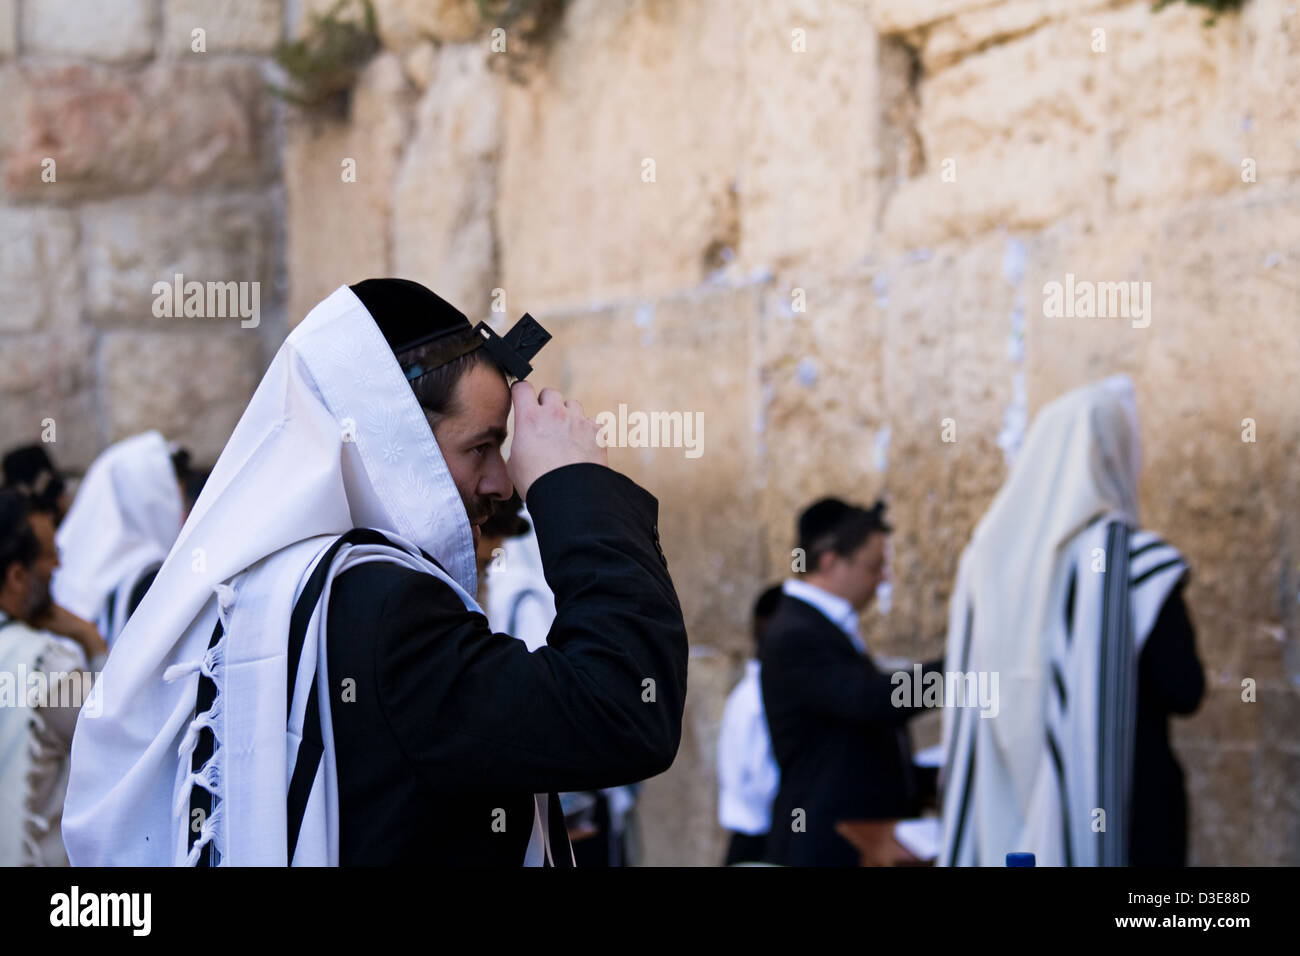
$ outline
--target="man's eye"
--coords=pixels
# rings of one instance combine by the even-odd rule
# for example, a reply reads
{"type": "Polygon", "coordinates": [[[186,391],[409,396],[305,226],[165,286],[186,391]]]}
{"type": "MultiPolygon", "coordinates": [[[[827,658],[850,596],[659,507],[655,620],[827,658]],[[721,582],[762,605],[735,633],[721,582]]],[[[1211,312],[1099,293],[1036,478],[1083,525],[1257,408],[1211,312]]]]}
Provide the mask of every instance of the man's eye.
{"type": "Polygon", "coordinates": [[[485,455],[487,451],[491,446],[488,444],[483,444],[472,449],[473,453],[481,457],[485,455]]]}

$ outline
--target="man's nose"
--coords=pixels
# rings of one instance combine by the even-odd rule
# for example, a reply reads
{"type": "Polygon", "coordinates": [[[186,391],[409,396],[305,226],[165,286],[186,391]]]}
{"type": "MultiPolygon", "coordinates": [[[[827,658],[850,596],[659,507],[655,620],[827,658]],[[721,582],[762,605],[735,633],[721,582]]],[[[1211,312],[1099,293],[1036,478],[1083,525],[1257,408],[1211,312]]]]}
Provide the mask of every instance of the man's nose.
{"type": "Polygon", "coordinates": [[[501,500],[509,499],[513,493],[513,487],[508,474],[505,461],[499,450],[494,453],[492,462],[479,486],[479,494],[483,496],[501,500]]]}

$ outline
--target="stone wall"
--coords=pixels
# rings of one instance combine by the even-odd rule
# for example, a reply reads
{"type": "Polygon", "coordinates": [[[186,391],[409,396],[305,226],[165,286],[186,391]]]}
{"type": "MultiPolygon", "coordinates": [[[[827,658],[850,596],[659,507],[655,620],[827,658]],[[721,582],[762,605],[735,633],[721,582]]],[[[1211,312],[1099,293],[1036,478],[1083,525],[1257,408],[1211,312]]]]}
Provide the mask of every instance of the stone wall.
{"type": "Polygon", "coordinates": [[[188,446],[199,462],[214,462],[286,329],[281,106],[267,91],[269,51],[282,34],[286,14],[280,0],[209,2],[183,0],[0,0],[0,432],[8,445],[51,437],[45,421],[54,421],[52,456],[61,468],[80,472],[108,442],[154,427],[188,446]],[[258,319],[212,316],[156,317],[154,282],[173,283],[178,272],[186,282],[258,283],[258,319]]]}
{"type": "MultiPolygon", "coordinates": [[[[680,448],[614,449],[611,460],[659,495],[663,540],[693,639],[686,732],[676,766],[646,787],[642,810],[649,863],[709,864],[722,856],[713,767],[720,708],[748,649],[748,607],[761,586],[788,573],[794,514],[821,493],[890,498],[895,523],[893,608],[869,615],[868,642],[888,655],[931,655],[941,650],[955,560],[1001,482],[1028,415],[1065,389],[1119,371],[1136,380],[1144,430],[1143,520],[1184,549],[1196,572],[1188,595],[1211,688],[1199,714],[1173,728],[1192,800],[1192,862],[1300,864],[1300,657],[1296,641],[1300,579],[1300,110],[1300,16],[1293,0],[1252,0],[1211,27],[1183,3],[1156,14],[1143,2],[997,0],[570,0],[556,37],[514,80],[501,54],[466,2],[377,2],[385,50],[363,75],[349,120],[291,134],[286,168],[293,319],[341,281],[394,272],[429,283],[475,316],[504,321],[531,310],[556,334],[535,375],[580,399],[586,408],[703,412],[703,455],[689,459],[680,448]],[[1083,280],[1151,282],[1151,321],[1045,318],[1042,287],[1070,273],[1083,280]],[[338,181],[343,156],[359,159],[359,182],[338,181]],[[1258,702],[1241,703],[1242,678],[1258,681],[1258,702]],[[1257,441],[1242,442],[1245,418],[1254,419],[1257,441]],[[942,441],[943,419],[953,419],[957,441],[942,441]]],[[[915,728],[920,744],[938,739],[937,719],[915,728]]]]}

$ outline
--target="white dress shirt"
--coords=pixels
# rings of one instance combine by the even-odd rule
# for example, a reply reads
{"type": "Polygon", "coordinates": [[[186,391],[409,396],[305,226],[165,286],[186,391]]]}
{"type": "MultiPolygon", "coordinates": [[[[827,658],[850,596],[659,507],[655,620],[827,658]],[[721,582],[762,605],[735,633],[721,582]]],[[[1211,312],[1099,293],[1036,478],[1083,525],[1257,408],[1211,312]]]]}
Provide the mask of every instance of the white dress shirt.
{"type": "Polygon", "coordinates": [[[866,645],[859,632],[859,615],[848,601],[804,580],[798,579],[789,579],[783,583],[782,590],[785,595],[801,600],[813,606],[840,629],[844,632],[860,653],[866,654],[866,645]]]}

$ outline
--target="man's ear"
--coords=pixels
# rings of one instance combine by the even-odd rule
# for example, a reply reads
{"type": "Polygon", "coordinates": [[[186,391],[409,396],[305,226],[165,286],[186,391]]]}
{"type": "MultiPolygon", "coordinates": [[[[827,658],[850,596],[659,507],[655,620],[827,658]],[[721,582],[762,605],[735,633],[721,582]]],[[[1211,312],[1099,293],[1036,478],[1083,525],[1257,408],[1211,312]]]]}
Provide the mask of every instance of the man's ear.
{"type": "Polygon", "coordinates": [[[839,556],[835,553],[833,549],[827,549],[818,556],[814,570],[819,574],[825,574],[832,570],[835,562],[839,556]]]}
{"type": "Polygon", "coordinates": [[[0,594],[21,592],[27,585],[27,576],[32,572],[19,561],[14,561],[9,564],[0,580],[0,594]]]}

